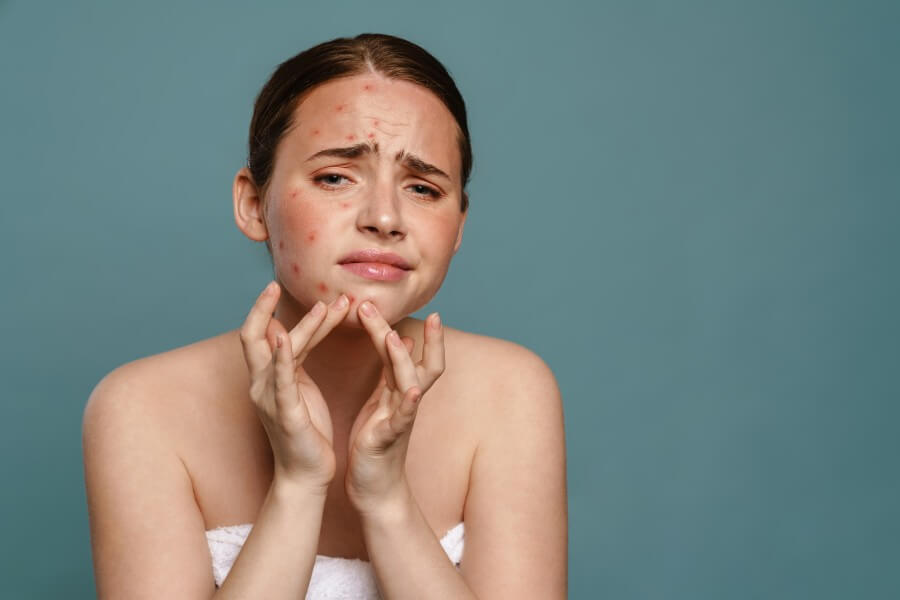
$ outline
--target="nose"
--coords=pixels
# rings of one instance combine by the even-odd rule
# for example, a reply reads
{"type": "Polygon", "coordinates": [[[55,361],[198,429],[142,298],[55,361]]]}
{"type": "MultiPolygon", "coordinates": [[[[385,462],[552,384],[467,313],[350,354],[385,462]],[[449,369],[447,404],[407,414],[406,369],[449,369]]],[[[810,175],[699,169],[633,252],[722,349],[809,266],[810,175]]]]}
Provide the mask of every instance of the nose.
{"type": "Polygon", "coordinates": [[[406,229],[401,215],[400,204],[391,184],[385,183],[376,186],[367,196],[358,214],[357,223],[358,229],[364,233],[390,240],[402,240],[406,235],[406,229]]]}

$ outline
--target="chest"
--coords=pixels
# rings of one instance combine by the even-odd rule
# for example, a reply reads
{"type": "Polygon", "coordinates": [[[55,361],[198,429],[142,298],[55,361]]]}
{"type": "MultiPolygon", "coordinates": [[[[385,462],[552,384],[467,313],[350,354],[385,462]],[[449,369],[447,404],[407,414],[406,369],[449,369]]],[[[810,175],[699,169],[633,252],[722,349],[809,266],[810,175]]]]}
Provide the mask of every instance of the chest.
{"type": "MultiPolygon", "coordinates": [[[[211,401],[211,407],[193,411],[192,434],[184,439],[182,453],[193,483],[195,496],[207,530],[221,526],[254,522],[272,481],[273,457],[267,436],[250,400],[233,399],[211,401]]],[[[407,454],[406,473],[413,495],[437,538],[462,520],[476,438],[477,417],[468,406],[454,400],[459,395],[433,388],[419,407],[407,454]]],[[[346,448],[339,447],[336,451],[337,471],[328,492],[319,539],[318,555],[368,560],[359,518],[344,492],[344,476],[346,472],[346,448]]],[[[336,437],[336,444],[345,445],[345,439],[336,437]]]]}

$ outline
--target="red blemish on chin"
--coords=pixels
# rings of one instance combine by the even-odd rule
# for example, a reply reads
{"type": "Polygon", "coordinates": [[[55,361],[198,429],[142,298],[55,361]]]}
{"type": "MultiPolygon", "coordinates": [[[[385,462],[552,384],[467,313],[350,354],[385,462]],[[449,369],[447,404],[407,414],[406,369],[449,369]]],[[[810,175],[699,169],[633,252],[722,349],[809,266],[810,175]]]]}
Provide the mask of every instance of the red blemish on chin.
{"type": "Polygon", "coordinates": [[[356,300],[355,296],[352,295],[352,294],[345,292],[346,296],[347,296],[350,303],[351,304],[353,304],[356,300]]]}
{"type": "Polygon", "coordinates": [[[371,132],[368,134],[368,138],[370,139],[374,139],[375,135],[373,132],[371,132]]]}
{"type": "Polygon", "coordinates": [[[324,293],[328,291],[328,289],[324,282],[319,282],[317,286],[318,290],[324,293]]]}
{"type": "Polygon", "coordinates": [[[297,264],[296,263],[292,263],[291,268],[292,266],[292,270],[295,274],[299,274],[299,268],[297,264]]]}
{"type": "Polygon", "coordinates": [[[307,239],[310,243],[314,242],[316,238],[316,232],[313,231],[308,234],[307,239]]]}
{"type": "Polygon", "coordinates": [[[345,209],[349,208],[350,204],[346,202],[342,202],[341,201],[340,206],[345,209]]]}
{"type": "Polygon", "coordinates": [[[356,139],[356,136],[352,134],[348,135],[347,134],[346,138],[348,141],[352,141],[352,140],[356,139]]]}

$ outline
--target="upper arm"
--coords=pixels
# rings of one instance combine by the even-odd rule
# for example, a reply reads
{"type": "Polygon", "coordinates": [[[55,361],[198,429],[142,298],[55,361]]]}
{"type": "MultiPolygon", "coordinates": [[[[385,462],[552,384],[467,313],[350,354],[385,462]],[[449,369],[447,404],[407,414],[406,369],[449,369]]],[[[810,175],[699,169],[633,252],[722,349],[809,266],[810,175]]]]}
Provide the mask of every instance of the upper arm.
{"type": "Polygon", "coordinates": [[[98,598],[209,598],[215,590],[203,519],[195,500],[191,481],[184,464],[167,438],[161,407],[141,384],[133,364],[115,370],[102,379],[93,390],[84,410],[82,428],[82,447],[94,569],[98,598]]]}
{"type": "Polygon", "coordinates": [[[504,598],[565,598],[567,594],[568,547],[568,524],[564,422],[560,392],[552,371],[536,354],[521,346],[513,345],[508,360],[496,361],[499,371],[488,399],[483,431],[473,460],[470,486],[465,507],[465,547],[460,572],[477,597],[492,600],[504,598]]]}

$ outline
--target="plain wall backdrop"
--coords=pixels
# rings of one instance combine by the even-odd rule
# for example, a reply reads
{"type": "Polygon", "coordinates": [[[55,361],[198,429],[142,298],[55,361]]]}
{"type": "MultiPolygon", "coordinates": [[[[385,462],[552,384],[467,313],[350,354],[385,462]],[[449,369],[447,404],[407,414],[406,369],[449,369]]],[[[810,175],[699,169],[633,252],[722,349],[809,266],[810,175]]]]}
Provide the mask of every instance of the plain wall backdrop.
{"type": "Polygon", "coordinates": [[[277,64],[314,43],[369,31],[399,35],[421,44],[448,66],[468,104],[475,159],[466,235],[440,293],[417,317],[438,309],[448,326],[512,340],[534,350],[555,370],[565,403],[569,485],[571,598],[900,598],[900,434],[900,281],[900,173],[898,3],[873,1],[493,2],[329,2],[0,2],[0,106],[2,357],[0,598],[94,598],[80,437],[83,406],[100,377],[126,362],[237,328],[271,272],[264,247],[243,237],[232,220],[231,179],[244,160],[253,99],[277,64]]]}

